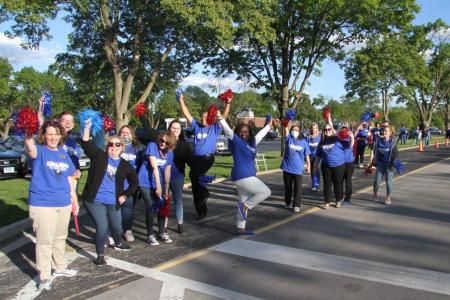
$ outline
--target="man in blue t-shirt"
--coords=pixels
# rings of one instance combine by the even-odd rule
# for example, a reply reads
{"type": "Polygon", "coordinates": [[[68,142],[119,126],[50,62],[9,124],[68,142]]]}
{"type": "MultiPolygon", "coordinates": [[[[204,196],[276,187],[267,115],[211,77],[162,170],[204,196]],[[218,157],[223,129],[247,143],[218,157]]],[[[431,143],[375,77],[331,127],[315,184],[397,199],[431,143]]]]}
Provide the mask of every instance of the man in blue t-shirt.
{"type": "Polygon", "coordinates": [[[404,126],[404,124],[401,124],[401,128],[399,129],[399,133],[400,137],[401,145],[406,145],[407,137],[407,130],[404,126]]]}
{"type": "MultiPolygon", "coordinates": [[[[205,175],[214,163],[214,154],[216,150],[216,142],[222,130],[217,120],[213,124],[209,125],[207,123],[208,112],[203,112],[200,121],[195,120],[190,113],[184,101],[184,96],[180,95],[178,99],[183,114],[191,126],[194,136],[194,146],[192,162],[189,176],[190,176],[192,188],[195,207],[198,215],[196,219],[201,220],[207,216],[207,207],[206,203],[209,196],[209,191],[205,185],[200,184],[199,179],[202,175],[205,175]]],[[[230,101],[225,104],[223,115],[226,120],[230,110],[230,101]]]]}

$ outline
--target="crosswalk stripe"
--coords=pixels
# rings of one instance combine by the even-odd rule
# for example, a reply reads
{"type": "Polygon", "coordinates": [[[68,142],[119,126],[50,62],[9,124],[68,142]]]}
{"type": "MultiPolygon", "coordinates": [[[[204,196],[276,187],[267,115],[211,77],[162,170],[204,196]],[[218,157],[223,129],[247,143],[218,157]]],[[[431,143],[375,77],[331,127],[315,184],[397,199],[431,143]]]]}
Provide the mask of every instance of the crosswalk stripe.
{"type": "Polygon", "coordinates": [[[441,294],[450,295],[450,274],[421,269],[399,266],[383,263],[340,256],[319,252],[277,245],[250,240],[237,238],[211,248],[215,251],[286,265],[316,271],[351,277],[359,279],[377,282],[419,290],[441,294]]]}

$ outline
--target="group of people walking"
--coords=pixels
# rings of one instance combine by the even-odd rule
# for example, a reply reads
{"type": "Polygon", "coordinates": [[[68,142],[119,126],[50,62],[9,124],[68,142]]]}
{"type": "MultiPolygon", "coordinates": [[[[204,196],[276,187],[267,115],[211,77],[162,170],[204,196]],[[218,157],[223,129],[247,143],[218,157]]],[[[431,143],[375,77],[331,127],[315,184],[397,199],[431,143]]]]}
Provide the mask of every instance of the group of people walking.
{"type": "MultiPolygon", "coordinates": [[[[91,162],[85,186],[81,194],[84,206],[95,224],[95,245],[97,256],[94,262],[99,266],[106,265],[105,246],[109,244],[113,249],[125,251],[130,249],[129,242],[134,241],[133,226],[134,207],[139,194],[145,205],[145,215],[147,243],[152,246],[172,242],[167,229],[171,202],[175,208],[178,234],[185,234],[183,215],[183,192],[186,165],[190,167],[190,178],[197,221],[208,217],[207,200],[210,194],[203,178],[213,164],[217,138],[223,132],[228,139],[228,143],[234,162],[230,176],[237,190],[236,221],[237,235],[254,235],[246,227],[249,212],[257,205],[271,196],[271,190],[256,176],[255,161],[257,146],[271,129],[278,125],[275,120],[270,120],[256,135],[252,126],[242,122],[237,124],[233,131],[227,122],[231,100],[225,103],[222,112],[218,110],[213,121],[207,112],[203,113],[200,120],[193,118],[181,94],[178,100],[183,114],[192,128],[194,135],[193,149],[186,140],[179,121],[175,120],[170,123],[167,131],[159,132],[152,128],[144,116],[139,117],[150,141],[143,149],[137,139],[132,127],[125,125],[120,128],[117,135],[109,136],[105,145],[99,144],[91,135],[92,121],[87,119],[82,126],[80,145],[91,162]],[[154,218],[157,218],[158,232],[154,231],[154,218]]],[[[41,125],[37,146],[32,136],[26,136],[25,143],[28,154],[33,161],[33,171],[29,194],[30,217],[37,237],[36,250],[36,262],[40,278],[39,289],[50,289],[51,275],[71,277],[76,275],[76,271],[68,269],[64,256],[65,241],[67,237],[70,214],[78,215],[77,181],[81,175],[79,160],[80,149],[72,134],[75,119],[71,113],[63,112],[57,121],[44,121],[40,115],[41,125]]],[[[336,207],[341,207],[342,201],[350,203],[352,192],[352,177],[354,166],[359,161],[352,151],[356,136],[359,160],[362,164],[365,143],[359,141],[371,136],[367,124],[361,124],[354,134],[346,123],[340,127],[348,129],[349,134],[344,139],[338,136],[329,117],[320,135],[318,124],[312,123],[308,137],[304,136],[299,124],[289,124],[285,128],[285,150],[281,165],[285,190],[285,206],[295,212],[300,212],[302,201],[302,175],[310,173],[313,191],[319,191],[322,176],[325,209],[329,207],[333,185],[336,207]]],[[[376,166],[377,171],[374,183],[374,199],[377,200],[377,193],[382,177],[386,178],[388,188],[385,204],[391,204],[390,195],[392,190],[393,162],[397,155],[396,144],[393,140],[394,130],[391,126],[385,126],[373,143],[373,160],[370,166],[376,166]]]]}

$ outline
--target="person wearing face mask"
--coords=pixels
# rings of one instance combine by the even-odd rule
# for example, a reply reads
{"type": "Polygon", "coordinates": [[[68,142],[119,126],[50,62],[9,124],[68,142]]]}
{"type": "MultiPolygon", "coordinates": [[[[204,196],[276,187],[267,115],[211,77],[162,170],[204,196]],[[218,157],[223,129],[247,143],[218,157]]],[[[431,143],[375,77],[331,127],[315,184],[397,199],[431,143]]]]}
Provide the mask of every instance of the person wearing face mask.
{"type": "Polygon", "coordinates": [[[104,253],[105,243],[109,231],[110,231],[114,241],[113,249],[118,250],[129,250],[130,246],[123,241],[123,233],[121,211],[121,206],[130,197],[135,194],[138,186],[138,180],[136,172],[132,165],[120,156],[122,154],[124,146],[122,140],[117,136],[112,136],[108,139],[105,151],[98,149],[90,140],[90,129],[92,125],[91,121],[87,119],[84,129],[82,137],[81,145],[91,162],[85,187],[82,194],[85,207],[95,223],[96,227],[95,239],[97,256],[95,263],[99,266],[105,265],[106,261],[104,253]]]}
{"type": "MultiPolygon", "coordinates": [[[[319,143],[320,143],[321,137],[317,123],[312,123],[310,127],[310,135],[307,137],[307,141],[309,145],[310,151],[310,165],[314,167],[314,162],[316,158],[316,154],[319,143]]],[[[319,191],[320,185],[320,166],[318,166],[318,167],[315,171],[311,169],[311,183],[312,191],[319,191]]]]}
{"type": "Polygon", "coordinates": [[[333,184],[336,203],[337,208],[341,207],[341,203],[343,195],[343,187],[342,183],[345,170],[345,166],[344,145],[339,140],[333,127],[331,117],[329,117],[328,122],[325,126],[322,133],[321,141],[318,147],[317,154],[317,158],[314,163],[314,170],[316,170],[321,161],[321,168],[324,187],[324,200],[325,202],[323,208],[326,209],[329,207],[331,192],[331,184],[333,184]]]}
{"type": "Polygon", "coordinates": [[[173,134],[176,139],[176,143],[174,151],[173,150],[174,156],[171,171],[170,189],[172,194],[173,200],[175,206],[177,223],[177,230],[179,234],[185,234],[185,230],[183,224],[183,191],[185,175],[185,168],[186,164],[192,167],[192,151],[191,146],[185,139],[184,133],[181,128],[181,123],[177,120],[173,120],[169,125],[168,130],[173,134]]]}
{"type": "Polygon", "coordinates": [[[300,212],[302,196],[302,176],[304,172],[304,164],[306,159],[306,173],[310,173],[310,158],[309,160],[310,151],[308,143],[301,133],[301,128],[297,125],[291,125],[290,131],[286,125],[285,130],[285,150],[282,162],[280,167],[283,171],[283,179],[285,191],[285,204],[287,209],[293,208],[294,212],[300,212]],[[295,190],[292,196],[292,188],[295,190]],[[291,200],[293,195],[293,201],[291,200]]]}
{"type": "MultiPolygon", "coordinates": [[[[184,101],[184,96],[182,95],[178,99],[183,114],[192,128],[194,135],[194,145],[192,163],[192,167],[189,174],[191,182],[195,208],[198,215],[196,219],[201,220],[207,216],[207,199],[210,193],[205,185],[200,184],[199,179],[202,175],[205,175],[212,166],[214,162],[214,156],[216,149],[216,142],[222,130],[219,123],[215,122],[209,126],[207,123],[207,112],[203,112],[200,122],[193,118],[189,111],[189,110],[184,101]]],[[[225,104],[223,115],[225,119],[229,116],[230,104],[229,102],[225,104]]]]}
{"type": "Polygon", "coordinates": [[[345,169],[343,179],[343,184],[345,188],[344,198],[342,204],[347,205],[351,205],[352,187],[352,178],[355,166],[354,163],[355,160],[353,150],[354,140],[354,136],[352,132],[349,127],[348,123],[343,123],[341,126],[341,130],[345,130],[348,129],[348,137],[340,141],[344,147],[344,155],[345,169]]]}
{"type": "MultiPolygon", "coordinates": [[[[176,141],[174,136],[169,132],[163,132],[157,136],[157,142],[151,142],[147,145],[144,162],[139,170],[139,190],[146,206],[146,217],[147,243],[152,246],[157,246],[159,243],[153,229],[154,214],[160,210],[159,204],[163,198],[165,202],[169,196],[169,187],[171,171],[171,166],[173,162],[173,150],[176,141]]],[[[159,233],[158,238],[165,243],[171,243],[172,241],[167,232],[167,226],[168,218],[158,213],[158,221],[159,233]]]]}
{"type": "Polygon", "coordinates": [[[217,117],[222,127],[229,142],[229,147],[232,154],[234,163],[231,172],[231,179],[235,185],[238,193],[237,222],[238,235],[254,235],[253,231],[246,231],[246,223],[248,212],[261,202],[270,197],[271,191],[263,182],[256,177],[255,161],[256,155],[256,147],[270,130],[275,121],[272,120],[262,129],[255,135],[248,124],[242,122],[237,125],[234,131],[230,128],[219,110],[217,117]]]}
{"type": "Polygon", "coordinates": [[[385,177],[386,185],[386,196],[383,202],[387,205],[391,204],[392,185],[394,174],[394,163],[398,156],[398,151],[396,142],[394,141],[395,131],[393,127],[388,124],[384,129],[384,133],[380,139],[376,142],[374,149],[374,158],[371,164],[376,166],[376,173],[373,184],[373,198],[375,202],[378,202],[378,192],[379,186],[383,177],[385,177]]]}
{"type": "MultiPolygon", "coordinates": [[[[119,129],[118,134],[122,140],[124,144],[124,151],[122,152],[121,157],[130,163],[136,171],[139,169],[140,163],[141,152],[140,148],[140,144],[137,138],[134,133],[133,129],[128,125],[124,125],[119,129]]],[[[121,206],[122,224],[123,229],[124,233],[124,239],[128,242],[134,242],[134,237],[132,232],[133,218],[134,208],[136,201],[136,193],[128,198],[121,206]]],[[[128,188],[128,183],[129,182],[125,181],[125,188],[128,188]]]]}

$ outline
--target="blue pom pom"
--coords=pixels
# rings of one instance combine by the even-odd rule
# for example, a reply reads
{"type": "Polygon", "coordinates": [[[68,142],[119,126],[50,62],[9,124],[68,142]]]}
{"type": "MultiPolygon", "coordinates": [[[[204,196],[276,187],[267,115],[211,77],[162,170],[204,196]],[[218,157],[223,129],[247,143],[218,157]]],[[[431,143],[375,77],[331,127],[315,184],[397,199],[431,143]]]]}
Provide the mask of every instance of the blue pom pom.
{"type": "Polygon", "coordinates": [[[269,114],[268,113],[265,117],[265,126],[271,122],[272,118],[273,117],[269,114]]]}
{"type": "Polygon", "coordinates": [[[216,177],[215,175],[203,175],[199,177],[198,181],[200,185],[204,187],[208,184],[214,181],[216,177]]]}
{"type": "Polygon", "coordinates": [[[295,109],[290,109],[286,111],[286,119],[290,120],[294,120],[296,117],[297,113],[295,109]]]}
{"type": "Polygon", "coordinates": [[[405,169],[403,164],[402,164],[400,160],[395,160],[394,162],[394,166],[397,171],[397,173],[401,175],[402,174],[404,173],[405,169]]]}
{"type": "Polygon", "coordinates": [[[100,132],[102,131],[103,127],[103,118],[101,113],[93,110],[91,109],[83,109],[85,110],[79,112],[78,114],[78,118],[80,122],[80,129],[82,133],[84,131],[84,127],[85,121],[90,119],[92,124],[91,129],[91,135],[95,136],[100,132]]]}
{"type": "Polygon", "coordinates": [[[369,122],[371,120],[372,116],[373,115],[369,112],[366,112],[361,115],[361,119],[359,119],[363,122],[369,122]]]}
{"type": "Polygon", "coordinates": [[[315,174],[312,178],[312,186],[315,188],[319,188],[320,184],[318,176],[315,176],[315,174]]]}
{"type": "Polygon", "coordinates": [[[180,98],[183,94],[183,90],[180,88],[179,87],[176,91],[176,99],[178,102],[180,98]]]}
{"type": "Polygon", "coordinates": [[[48,92],[44,92],[42,95],[44,99],[43,104],[43,115],[46,117],[50,117],[52,114],[51,104],[52,98],[51,94],[48,92]]]}

